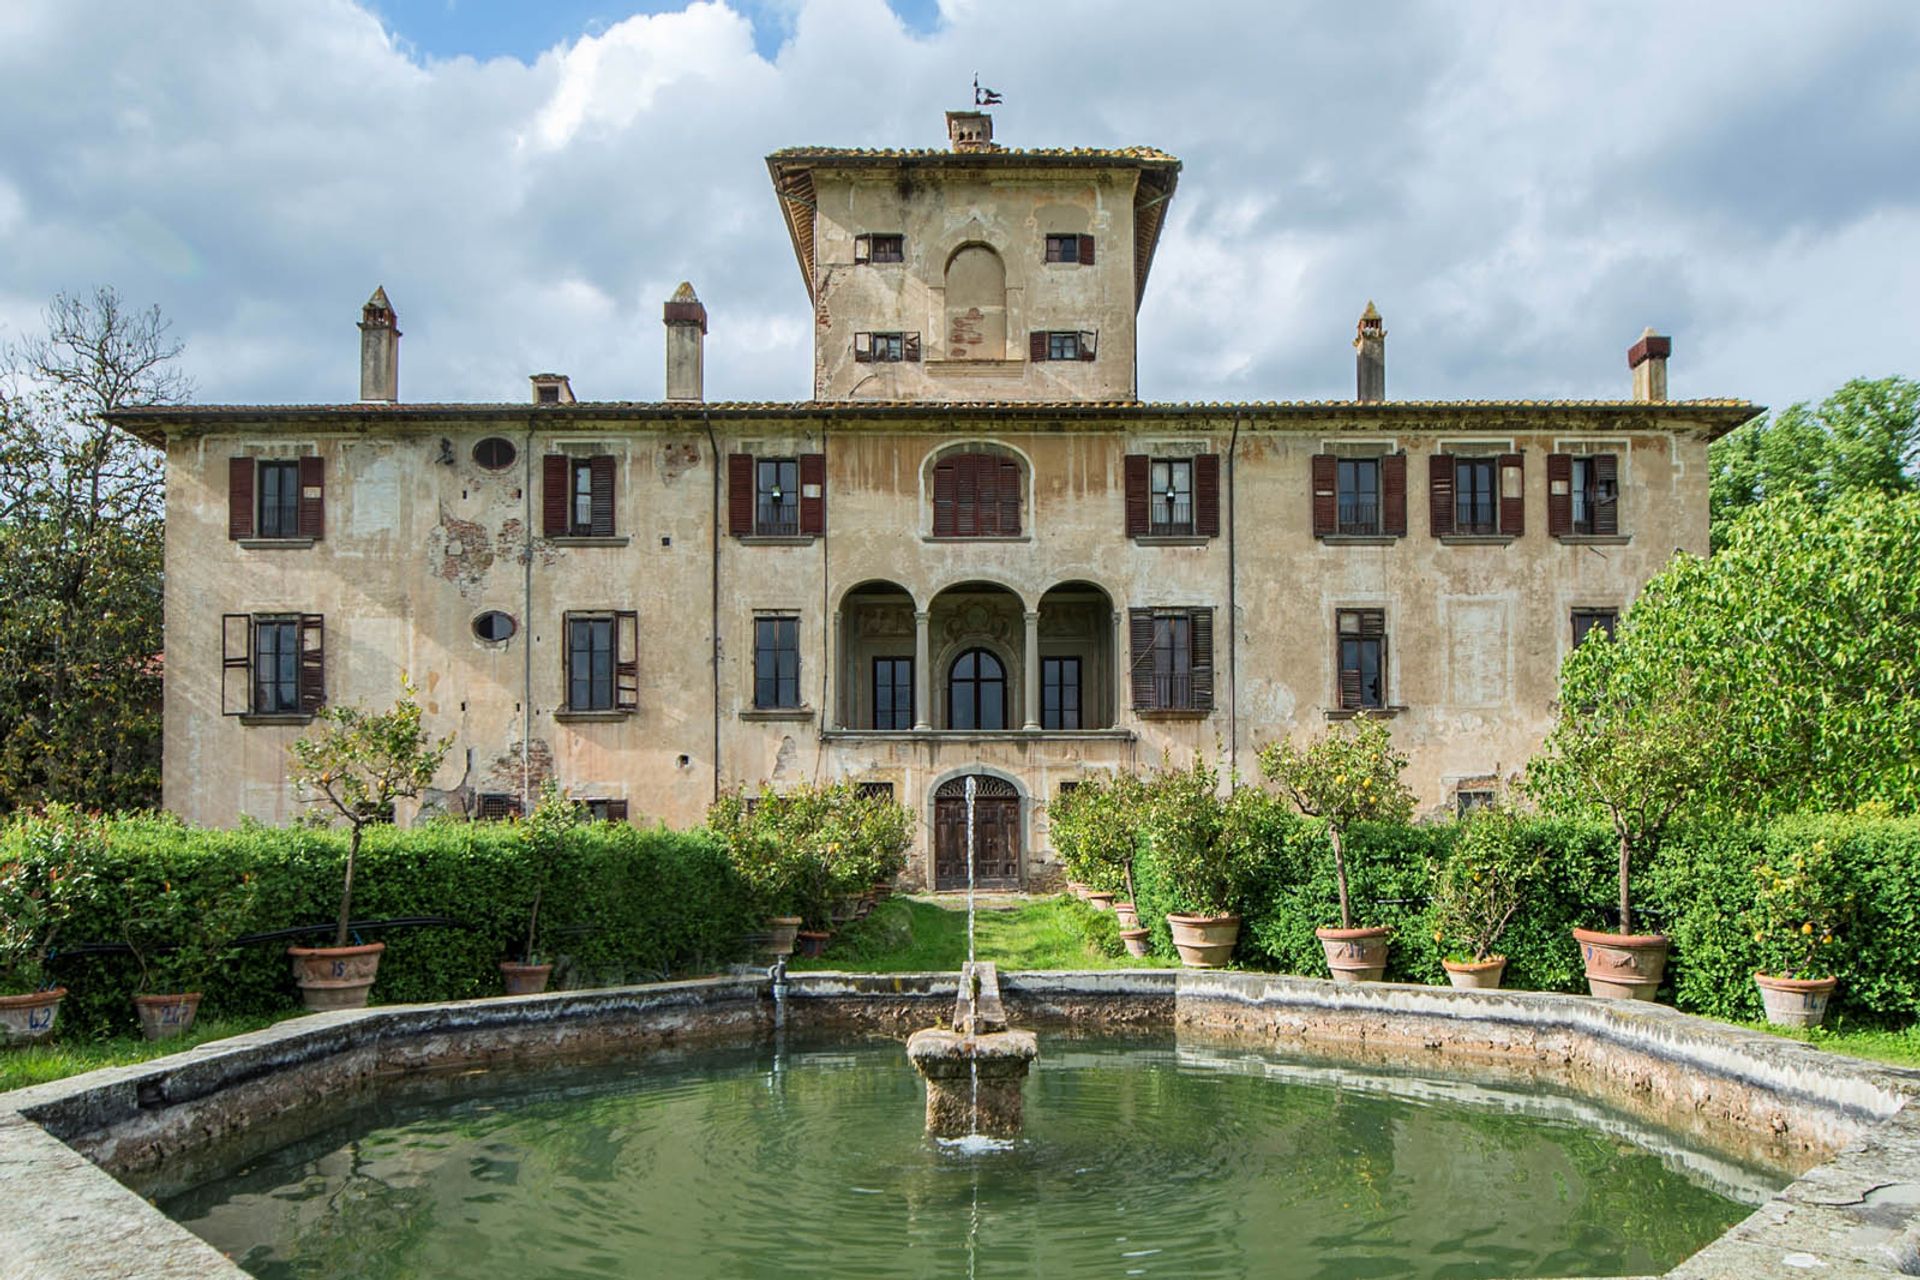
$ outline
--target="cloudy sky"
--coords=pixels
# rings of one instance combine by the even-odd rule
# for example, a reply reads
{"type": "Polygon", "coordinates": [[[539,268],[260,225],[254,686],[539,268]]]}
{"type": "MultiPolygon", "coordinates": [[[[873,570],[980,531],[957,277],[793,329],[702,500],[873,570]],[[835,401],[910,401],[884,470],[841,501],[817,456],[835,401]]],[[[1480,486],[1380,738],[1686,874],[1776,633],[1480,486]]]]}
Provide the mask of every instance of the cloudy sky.
{"type": "Polygon", "coordinates": [[[1204,0],[654,0],[0,0],[0,338],[32,331],[49,296],[106,284],[173,317],[201,401],[341,401],[357,396],[357,308],[382,283],[401,314],[406,400],[523,400],[529,371],[569,372],[582,398],[656,399],[662,387],[661,302],[686,277],[710,308],[709,398],[806,398],[810,313],[762,160],[781,145],[942,146],[942,110],[968,103],[973,75],[1005,94],[995,129],[1009,145],[1158,145],[1186,163],[1142,312],[1140,392],[1150,400],[1350,397],[1353,319],[1371,296],[1389,322],[1389,393],[1397,397],[1624,396],[1626,348],[1648,323],[1673,335],[1675,396],[1739,396],[1774,405],[1821,396],[1853,375],[1920,374],[1920,3],[1384,0],[1363,4],[1204,0]]]}

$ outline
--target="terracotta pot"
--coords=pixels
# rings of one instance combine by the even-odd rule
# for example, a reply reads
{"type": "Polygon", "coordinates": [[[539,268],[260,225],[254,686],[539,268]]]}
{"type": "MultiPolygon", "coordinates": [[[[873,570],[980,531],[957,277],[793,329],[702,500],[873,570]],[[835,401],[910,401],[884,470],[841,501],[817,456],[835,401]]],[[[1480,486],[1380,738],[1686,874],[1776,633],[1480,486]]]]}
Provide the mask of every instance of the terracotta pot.
{"type": "Polygon", "coordinates": [[[358,946],[309,948],[289,947],[287,952],[292,962],[294,978],[301,991],[304,1004],[309,1011],[325,1011],[365,1007],[369,990],[375,979],[385,943],[373,943],[358,946]]]}
{"type": "Polygon", "coordinates": [[[1100,910],[1111,910],[1114,905],[1115,895],[1109,891],[1089,890],[1084,894],[1085,900],[1093,907],[1100,910]]]}
{"type": "Polygon", "coordinates": [[[1339,982],[1380,981],[1386,966],[1391,930],[1387,928],[1317,928],[1314,935],[1321,941],[1332,977],[1339,982]]]}
{"type": "Polygon", "coordinates": [[[845,923],[855,918],[858,908],[858,900],[854,895],[848,895],[834,900],[830,908],[830,920],[835,924],[845,923]]]}
{"type": "Polygon", "coordinates": [[[871,891],[872,897],[875,903],[882,902],[890,899],[894,892],[894,887],[891,881],[876,881],[873,885],[871,891]]]}
{"type": "Polygon", "coordinates": [[[202,993],[194,992],[170,994],[136,995],[133,999],[145,1040],[156,1041],[186,1033],[193,1024],[202,993]]]}
{"type": "Polygon", "coordinates": [[[44,1038],[53,1030],[60,1002],[67,992],[65,987],[20,995],[0,996],[0,1045],[24,1044],[44,1038]]]}
{"type": "Polygon", "coordinates": [[[817,958],[822,954],[831,936],[830,932],[799,930],[796,934],[798,955],[807,958],[817,958]]]}
{"type": "Polygon", "coordinates": [[[1459,962],[1443,959],[1442,964],[1454,989],[1496,989],[1501,986],[1504,969],[1508,958],[1504,956],[1495,956],[1483,961],[1471,961],[1459,962]]]}
{"type": "Polygon", "coordinates": [[[1236,915],[1195,915],[1167,914],[1166,919],[1173,934],[1173,941],[1183,966],[1197,968],[1214,968],[1228,963],[1237,939],[1242,918],[1236,915]]]}
{"type": "Polygon", "coordinates": [[[1082,883],[1069,880],[1065,883],[1067,891],[1077,898],[1084,900],[1088,892],[1088,886],[1082,883]]]}
{"type": "Polygon", "coordinates": [[[768,937],[763,949],[767,955],[777,958],[791,955],[795,950],[797,932],[802,922],[802,917],[769,917],[766,921],[768,937]]]}
{"type": "Polygon", "coordinates": [[[1754,977],[1762,995],[1768,1022],[1775,1025],[1804,1028],[1822,1025],[1829,1001],[1839,980],[1835,977],[1820,979],[1797,979],[1756,973],[1754,977]]]}
{"type": "Polygon", "coordinates": [[[1119,931],[1119,935],[1124,944],[1129,955],[1137,957],[1146,957],[1149,953],[1150,930],[1143,928],[1126,928],[1119,931]]]}
{"type": "Polygon", "coordinates": [[[500,963],[506,994],[512,996],[538,994],[545,992],[553,968],[553,964],[533,964],[507,961],[500,963]]]}
{"type": "Polygon", "coordinates": [[[1668,954],[1669,940],[1661,935],[1628,935],[1575,928],[1572,932],[1581,949],[1591,994],[1601,998],[1652,1000],[1659,986],[1668,954]]]}
{"type": "Polygon", "coordinates": [[[1114,902],[1113,907],[1119,927],[1123,931],[1134,929],[1138,927],[1138,919],[1135,904],[1130,902],[1114,902]]]}

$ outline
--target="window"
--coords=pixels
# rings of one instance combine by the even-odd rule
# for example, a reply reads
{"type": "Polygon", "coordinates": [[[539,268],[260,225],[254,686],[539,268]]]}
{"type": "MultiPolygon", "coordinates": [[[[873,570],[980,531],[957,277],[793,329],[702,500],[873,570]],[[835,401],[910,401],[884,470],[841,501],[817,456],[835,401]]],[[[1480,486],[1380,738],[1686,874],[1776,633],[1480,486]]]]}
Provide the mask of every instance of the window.
{"type": "Polygon", "coordinates": [[[628,800],[620,799],[589,798],[580,802],[580,809],[585,820],[591,822],[624,822],[628,820],[629,810],[628,800]]]}
{"type": "Polygon", "coordinates": [[[1095,260],[1094,236],[1082,234],[1046,234],[1045,239],[1045,262],[1051,264],[1066,264],[1093,265],[1095,260]]]}
{"type": "Polygon", "coordinates": [[[1029,359],[1034,362],[1061,361],[1091,361],[1095,359],[1098,335],[1092,331],[1045,331],[1035,330],[1030,333],[1029,359]]]}
{"type": "Polygon", "coordinates": [[[1572,613],[1572,631],[1573,643],[1576,648],[1585,641],[1596,629],[1604,639],[1613,639],[1616,633],[1618,618],[1616,609],[1574,609],[1572,613]]]}
{"type": "Polygon", "coordinates": [[[1186,535],[1194,532],[1193,479],[1193,464],[1191,460],[1153,460],[1150,471],[1150,532],[1154,535],[1186,535]]]}
{"type": "Polygon", "coordinates": [[[904,261],[904,235],[899,233],[872,233],[855,236],[855,263],[899,263],[904,261]]]}
{"type": "Polygon", "coordinates": [[[1617,459],[1611,454],[1572,458],[1570,466],[1570,530],[1577,535],[1609,535],[1617,533],[1617,459]]]}
{"type": "Polygon", "coordinates": [[[1458,790],[1456,794],[1456,817],[1464,819],[1474,812],[1493,808],[1496,794],[1490,790],[1458,790]]]}
{"type": "Polygon", "coordinates": [[[615,458],[610,455],[579,456],[567,454],[548,454],[543,461],[543,535],[552,538],[579,537],[610,538],[615,536],[613,492],[615,475],[615,458]]]}
{"type": "Polygon", "coordinates": [[[913,659],[909,657],[883,657],[873,659],[873,728],[880,730],[906,730],[913,728],[915,715],[913,659]]]}
{"type": "Polygon", "coordinates": [[[587,613],[568,613],[565,617],[565,713],[624,712],[637,708],[637,614],[631,610],[587,613]]]}
{"type": "Polygon", "coordinates": [[[1524,532],[1524,456],[1518,452],[1492,452],[1510,446],[1467,443],[1462,454],[1436,453],[1429,457],[1429,506],[1431,531],[1434,537],[1479,536],[1520,537],[1524,532]]]}
{"type": "Polygon", "coordinates": [[[1391,445],[1356,443],[1338,445],[1311,458],[1311,524],[1315,538],[1399,538],[1407,533],[1407,455],[1403,452],[1389,452],[1391,445]]]}
{"type": "Polygon", "coordinates": [[[754,532],[761,536],[793,536],[799,532],[798,510],[799,492],[797,459],[756,459],[756,476],[754,532]]]}
{"type": "Polygon", "coordinates": [[[253,655],[253,710],[259,714],[297,714],[300,708],[298,674],[299,655],[298,626],[296,619],[256,619],[254,626],[253,655]]]}
{"type": "Polygon", "coordinates": [[[298,458],[265,460],[249,456],[231,457],[228,466],[228,535],[231,540],[275,540],[318,539],[323,535],[325,460],[313,453],[298,458]]]}
{"type": "Polygon", "coordinates": [[[1042,660],[1042,704],[1040,721],[1042,728],[1054,730],[1076,730],[1082,728],[1081,709],[1082,683],[1081,676],[1082,660],[1078,657],[1051,657],[1042,660]]]}
{"type": "Polygon", "coordinates": [[[1377,535],[1380,531],[1380,460],[1376,458],[1340,458],[1337,463],[1338,496],[1336,528],[1341,535],[1377,535]]]}
{"type": "Polygon", "coordinates": [[[536,403],[543,404],[560,404],[560,387],[556,384],[542,384],[536,387],[536,403]]]}
{"type": "Polygon", "coordinates": [[[1134,709],[1149,711],[1202,712],[1211,710],[1213,702],[1212,609],[1135,609],[1130,610],[1131,677],[1134,709]]]}
{"type": "Polygon", "coordinates": [[[472,452],[473,460],[482,468],[498,471],[511,466],[517,458],[517,450],[512,442],[502,437],[487,437],[476,443],[472,452]]]}
{"type": "Polygon", "coordinates": [[[1488,535],[1499,533],[1497,493],[1497,460],[1489,458],[1455,458],[1455,497],[1456,507],[1454,530],[1457,534],[1488,535]]]}
{"type": "Polygon", "coordinates": [[[953,662],[949,683],[948,728],[965,730],[1001,730],[1007,728],[1005,675],[1003,665],[997,657],[985,649],[974,649],[964,653],[953,662]]]}
{"type": "Polygon", "coordinates": [[[863,799],[890,803],[894,800],[894,783],[882,781],[864,781],[856,784],[855,791],[857,796],[863,799]]]}
{"type": "Polygon", "coordinates": [[[474,816],[480,821],[500,821],[520,818],[523,812],[520,797],[505,793],[480,793],[476,798],[474,816]]]}
{"type": "Polygon", "coordinates": [[[231,614],[223,616],[222,697],[223,714],[241,716],[309,716],[324,703],[324,622],[321,614],[231,614]]]}
{"type": "Polygon", "coordinates": [[[793,617],[760,617],[755,620],[755,676],[754,705],[756,709],[798,709],[801,705],[799,681],[798,619],[793,617]]]}
{"type": "Polygon", "coordinates": [[[1014,458],[996,453],[961,453],[942,456],[933,468],[933,534],[937,537],[1012,537],[1021,533],[1020,515],[1023,481],[1020,465],[1014,458]]]}
{"type": "Polygon", "coordinates": [[[1048,337],[1048,360],[1053,361],[1067,361],[1078,360],[1080,356],[1078,336],[1077,332],[1049,332],[1048,337]]]}
{"type": "Polygon", "coordinates": [[[263,461],[258,464],[259,506],[257,536],[263,538],[288,538],[298,536],[299,466],[297,460],[283,461],[263,461]]]}
{"type": "Polygon", "coordinates": [[[516,628],[512,616],[500,611],[486,611],[476,616],[472,623],[472,631],[476,638],[486,643],[499,643],[511,638],[516,628]]]}
{"type": "Polygon", "coordinates": [[[854,334],[854,355],[856,362],[918,362],[921,358],[921,341],[919,332],[859,332],[854,334]]]}
{"type": "Polygon", "coordinates": [[[1386,707],[1386,638],[1383,609],[1337,610],[1339,706],[1346,710],[1386,707]]]}

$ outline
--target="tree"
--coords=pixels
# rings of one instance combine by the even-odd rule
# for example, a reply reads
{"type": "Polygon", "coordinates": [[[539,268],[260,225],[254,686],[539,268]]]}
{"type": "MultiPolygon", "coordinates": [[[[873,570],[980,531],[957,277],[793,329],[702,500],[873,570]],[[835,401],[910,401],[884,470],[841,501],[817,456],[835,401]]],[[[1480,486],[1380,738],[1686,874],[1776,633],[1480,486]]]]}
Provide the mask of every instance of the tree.
{"type": "Polygon", "coordinates": [[[1097,889],[1123,892],[1127,902],[1135,902],[1134,869],[1139,843],[1145,824],[1148,789],[1136,773],[1120,772],[1106,779],[1090,776],[1052,802],[1048,815],[1050,837],[1072,879],[1097,889]]]}
{"type": "Polygon", "coordinates": [[[1353,929],[1344,844],[1345,833],[1352,823],[1362,821],[1409,821],[1416,798],[1399,778],[1409,760],[1393,749],[1387,724],[1362,713],[1348,726],[1333,723],[1303,749],[1288,741],[1270,744],[1259,753],[1263,775],[1280,786],[1305,816],[1325,819],[1334,856],[1342,929],[1353,929]]]}
{"type": "Polygon", "coordinates": [[[128,406],[184,403],[192,388],[175,364],[181,351],[158,308],[130,312],[111,288],[84,297],[56,296],[45,313],[45,333],[0,348],[0,597],[8,602],[0,617],[0,811],[54,799],[102,809],[150,805],[158,799],[164,471],[160,454],[105,422],[105,415],[128,406]]]}
{"type": "Polygon", "coordinates": [[[351,706],[325,706],[316,714],[317,728],[292,743],[293,780],[309,803],[328,805],[347,822],[350,834],[334,947],[345,947],[348,941],[355,866],[367,826],[392,820],[395,801],[416,797],[431,782],[452,743],[452,734],[434,741],[426,734],[412,684],[403,679],[400,699],[386,712],[368,713],[351,706]]]}

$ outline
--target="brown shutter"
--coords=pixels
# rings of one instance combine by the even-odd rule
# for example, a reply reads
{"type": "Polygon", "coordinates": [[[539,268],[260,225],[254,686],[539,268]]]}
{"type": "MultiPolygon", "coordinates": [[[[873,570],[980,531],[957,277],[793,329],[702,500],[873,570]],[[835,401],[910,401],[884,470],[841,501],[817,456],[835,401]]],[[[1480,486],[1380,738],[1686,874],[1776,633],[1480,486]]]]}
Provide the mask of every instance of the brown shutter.
{"type": "Polygon", "coordinates": [[[1021,503],[1023,486],[1018,462],[1010,458],[992,459],[988,457],[987,462],[996,466],[998,478],[998,501],[999,515],[996,532],[1001,536],[1017,536],[1021,531],[1021,503]]]}
{"type": "Polygon", "coordinates": [[[590,535],[596,537],[611,537],[615,535],[614,506],[615,461],[612,455],[599,455],[590,459],[590,535]]]}
{"type": "Polygon", "coordinates": [[[1612,536],[1618,534],[1618,458],[1612,454],[1594,455],[1591,463],[1595,475],[1596,497],[1593,514],[1593,530],[1596,535],[1612,536]]]}
{"type": "Polygon", "coordinates": [[[959,458],[949,458],[935,464],[933,479],[933,532],[935,536],[946,537],[957,536],[958,466],[959,458]]]}
{"type": "Polygon", "coordinates": [[[231,716],[248,714],[252,708],[252,687],[251,658],[252,620],[249,614],[224,614],[222,618],[223,655],[222,660],[222,714],[231,716]]]}
{"type": "Polygon", "coordinates": [[[1157,708],[1154,674],[1153,641],[1154,631],[1152,610],[1134,608],[1129,610],[1130,653],[1129,657],[1133,707],[1137,710],[1157,708]]]}
{"type": "Polygon", "coordinates": [[[735,453],[728,456],[728,497],[729,531],[732,536],[750,536],[754,530],[755,503],[754,460],[751,455],[735,453]]]}
{"type": "Polygon", "coordinates": [[[1193,480],[1195,532],[1200,536],[1214,537],[1220,534],[1220,459],[1218,454],[1201,454],[1194,459],[1193,480]]]}
{"type": "Polygon", "coordinates": [[[1078,331],[1078,359],[1084,362],[1091,362],[1096,358],[1097,342],[1097,331],[1078,331]]]}
{"type": "Polygon", "coordinates": [[[801,454],[797,461],[800,487],[799,510],[799,531],[802,535],[817,536],[825,534],[825,503],[826,471],[824,453],[801,454]]]}
{"type": "Polygon", "coordinates": [[[1338,467],[1336,455],[1318,454],[1313,456],[1311,468],[1311,505],[1313,534],[1317,537],[1329,536],[1337,532],[1337,499],[1338,467]]]}
{"type": "Polygon", "coordinates": [[[1030,362],[1044,362],[1048,360],[1048,333],[1044,331],[1030,331],[1030,362]]]}
{"type": "Polygon", "coordinates": [[[299,620],[299,656],[298,689],[301,711],[311,715],[325,703],[324,620],[321,614],[303,614],[299,620]]]}
{"type": "Polygon", "coordinates": [[[872,334],[865,332],[856,332],[854,336],[854,358],[856,362],[864,363],[873,361],[872,342],[872,334]]]}
{"type": "Polygon", "coordinates": [[[912,332],[904,335],[903,343],[904,359],[909,362],[919,362],[921,358],[921,335],[917,332],[912,332]]]}
{"type": "Polygon", "coordinates": [[[1403,452],[1385,455],[1381,460],[1382,514],[1382,531],[1386,536],[1402,537],[1407,534],[1407,455],[1403,452]]]}
{"type": "Polygon", "coordinates": [[[253,537],[255,528],[255,461],[250,457],[230,457],[229,462],[229,539],[235,540],[253,537]]]}
{"type": "Polygon", "coordinates": [[[606,801],[605,806],[606,822],[627,822],[629,818],[629,802],[624,799],[606,801]]]}
{"type": "Polygon", "coordinates": [[[1078,237],[1078,261],[1080,265],[1095,265],[1095,247],[1094,238],[1090,235],[1083,234],[1078,237]]]}
{"type": "Polygon", "coordinates": [[[629,610],[614,612],[615,682],[615,710],[636,711],[638,703],[638,635],[637,612],[629,610]]]}
{"type": "Polygon", "coordinates": [[[1191,706],[1195,710],[1212,710],[1214,699],[1213,630],[1214,610],[1209,607],[1191,611],[1190,640],[1191,644],[1190,671],[1191,706]]]}
{"type": "Polygon", "coordinates": [[[1452,535],[1455,525],[1455,460],[1452,455],[1437,453],[1430,456],[1429,465],[1430,495],[1430,523],[1432,536],[1439,537],[1452,535]]]}
{"type": "Polygon", "coordinates": [[[569,529],[569,491],[570,470],[568,457],[561,454],[546,454],[543,459],[543,516],[542,525],[544,537],[557,537],[566,535],[569,529]]]}
{"type": "Polygon", "coordinates": [[[297,531],[301,537],[318,539],[324,536],[324,498],[325,464],[323,457],[308,454],[298,460],[298,481],[301,488],[297,508],[297,531]]]}
{"type": "Polygon", "coordinates": [[[1564,537],[1572,532],[1571,498],[1572,468],[1572,455],[1556,453],[1548,455],[1546,462],[1548,490],[1547,507],[1548,532],[1551,537],[1564,537]]]}
{"type": "Polygon", "coordinates": [[[1123,461],[1124,499],[1124,523],[1126,537],[1146,536],[1150,531],[1150,460],[1146,455],[1128,454],[1123,461]]]}
{"type": "Polygon", "coordinates": [[[956,536],[977,536],[980,532],[980,502],[979,487],[981,458],[977,455],[966,454],[955,458],[954,532],[956,536]]]}
{"type": "Polygon", "coordinates": [[[1524,457],[1519,453],[1501,454],[1498,467],[1500,484],[1499,513],[1499,529],[1502,534],[1516,537],[1524,534],[1525,499],[1524,494],[1524,457]]]}

